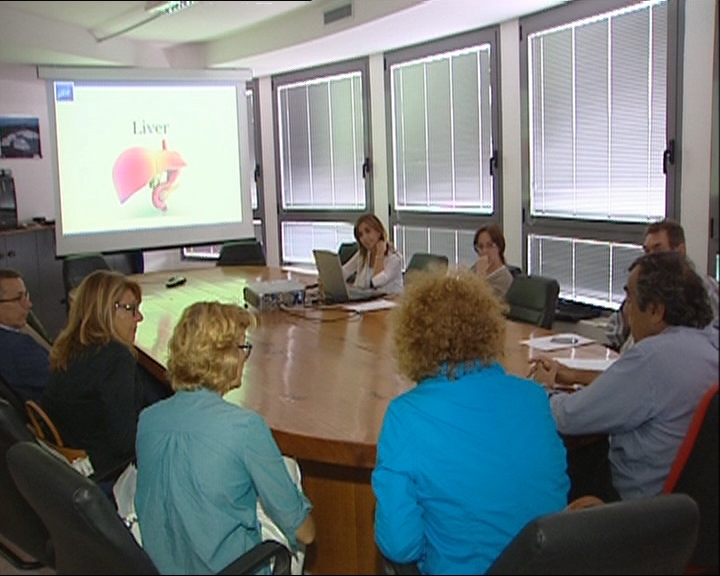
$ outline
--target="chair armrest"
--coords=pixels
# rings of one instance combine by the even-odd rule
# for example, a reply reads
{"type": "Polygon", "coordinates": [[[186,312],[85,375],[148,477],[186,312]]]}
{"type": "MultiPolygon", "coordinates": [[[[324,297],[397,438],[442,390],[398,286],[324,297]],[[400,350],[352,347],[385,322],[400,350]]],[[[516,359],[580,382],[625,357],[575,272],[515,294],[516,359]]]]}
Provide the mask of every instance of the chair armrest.
{"type": "Polygon", "coordinates": [[[280,574],[291,575],[291,554],[289,549],[279,542],[272,540],[265,540],[245,553],[222,570],[217,574],[224,575],[229,575],[252,574],[265,565],[274,557],[275,561],[272,574],[280,574]]]}

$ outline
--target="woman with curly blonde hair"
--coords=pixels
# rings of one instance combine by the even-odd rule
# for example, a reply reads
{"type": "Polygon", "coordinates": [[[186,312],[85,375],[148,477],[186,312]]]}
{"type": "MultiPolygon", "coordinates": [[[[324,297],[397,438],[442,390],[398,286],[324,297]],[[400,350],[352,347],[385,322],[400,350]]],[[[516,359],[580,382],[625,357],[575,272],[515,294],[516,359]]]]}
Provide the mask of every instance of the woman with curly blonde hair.
{"type": "Polygon", "coordinates": [[[174,330],[169,346],[168,370],[175,395],[142,411],[138,425],[137,446],[138,471],[135,503],[145,549],[163,574],[217,574],[241,554],[260,543],[262,537],[257,515],[258,498],[269,517],[282,532],[291,548],[312,542],[315,532],[310,503],[290,477],[283,458],[264,419],[253,411],[225,401],[221,395],[241,385],[242,371],[252,349],[245,332],[255,324],[254,316],[237,305],[214,302],[198,302],[186,308],[174,330]]]}
{"type": "Polygon", "coordinates": [[[417,563],[421,573],[435,574],[485,573],[496,557],[529,520],[566,507],[569,483],[566,471],[566,451],[554,424],[546,391],[531,380],[508,375],[501,365],[505,340],[504,306],[494,295],[490,286],[470,271],[453,275],[426,275],[407,287],[394,316],[395,353],[399,371],[418,385],[390,402],[384,419],[371,483],[376,497],[375,540],[384,556],[398,563],[417,563]]]}

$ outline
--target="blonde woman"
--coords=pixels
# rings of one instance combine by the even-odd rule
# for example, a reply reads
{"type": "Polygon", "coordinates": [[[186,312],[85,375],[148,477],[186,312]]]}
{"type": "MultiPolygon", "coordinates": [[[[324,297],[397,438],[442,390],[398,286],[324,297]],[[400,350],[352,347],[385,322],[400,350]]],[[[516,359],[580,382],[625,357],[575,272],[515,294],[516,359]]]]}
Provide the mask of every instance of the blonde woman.
{"type": "Polygon", "coordinates": [[[120,273],[102,270],[89,274],[77,288],[69,313],[68,324],[55,341],[50,354],[50,377],[40,403],[57,427],[66,445],[86,449],[96,473],[112,471],[122,472],[122,465],[134,458],[135,436],[138,416],[142,407],[153,400],[148,390],[155,385],[137,364],[134,343],[137,326],[144,318],[140,310],[142,298],[140,286],[120,273]]]}
{"type": "Polygon", "coordinates": [[[354,287],[378,289],[388,294],[394,294],[401,293],[403,289],[402,256],[392,245],[388,240],[388,236],[382,223],[374,214],[364,214],[358,218],[354,227],[354,235],[358,243],[359,249],[343,266],[343,270],[346,281],[355,273],[354,287]]]}
{"type": "Polygon", "coordinates": [[[505,321],[501,305],[488,284],[469,271],[459,275],[423,275],[407,287],[394,319],[394,347],[399,371],[418,385],[389,402],[378,443],[377,460],[372,476],[372,487],[376,497],[375,540],[383,555],[398,563],[416,563],[423,574],[482,574],[527,522],[541,515],[565,508],[570,484],[566,472],[566,452],[555,426],[545,389],[532,381],[506,374],[500,363],[505,342],[505,321]]]}
{"type": "Polygon", "coordinates": [[[200,302],[192,305],[183,312],[169,343],[168,371],[175,395],[142,411],[137,438],[137,482],[135,503],[145,549],[163,574],[215,574],[262,540],[256,509],[258,498],[267,514],[284,534],[291,548],[312,542],[315,532],[310,503],[290,477],[282,456],[265,421],[257,413],[226,401],[221,396],[240,386],[243,368],[252,348],[246,337],[246,330],[254,324],[254,317],[239,306],[214,302],[200,302]]]}

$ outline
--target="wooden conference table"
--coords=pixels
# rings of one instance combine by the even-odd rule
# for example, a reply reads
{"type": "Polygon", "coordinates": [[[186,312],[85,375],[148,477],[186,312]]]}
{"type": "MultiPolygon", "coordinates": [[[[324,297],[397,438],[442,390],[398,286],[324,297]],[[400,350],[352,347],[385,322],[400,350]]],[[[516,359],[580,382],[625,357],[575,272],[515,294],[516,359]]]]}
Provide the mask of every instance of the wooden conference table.
{"type": "MultiPolygon", "coordinates": [[[[306,550],[305,569],[312,574],[382,574],[381,559],[373,540],[375,499],[369,482],[376,456],[376,444],[386,408],[390,400],[414,385],[398,374],[392,354],[391,313],[387,309],[355,315],[343,309],[302,309],[297,312],[274,311],[258,313],[258,326],[247,335],[254,348],[244,370],[242,387],[228,394],[228,399],[260,413],[269,425],[283,454],[297,458],[303,475],[303,488],[312,503],[317,533],[315,543],[306,550]]],[[[293,278],[305,284],[315,283],[315,276],[286,271],[273,267],[215,267],[172,272],[166,271],[133,276],[143,288],[142,312],[145,320],[138,325],[136,345],[140,353],[140,362],[158,377],[165,379],[167,342],[183,309],[194,302],[207,299],[244,305],[243,288],[249,282],[293,278]],[[167,278],[178,273],[188,278],[185,285],[169,289],[164,286],[167,278]]],[[[504,366],[510,373],[525,376],[534,351],[518,341],[552,333],[548,330],[508,321],[504,366]]],[[[592,344],[552,355],[573,355],[577,357],[603,358],[612,353],[599,344],[592,344]]]]}

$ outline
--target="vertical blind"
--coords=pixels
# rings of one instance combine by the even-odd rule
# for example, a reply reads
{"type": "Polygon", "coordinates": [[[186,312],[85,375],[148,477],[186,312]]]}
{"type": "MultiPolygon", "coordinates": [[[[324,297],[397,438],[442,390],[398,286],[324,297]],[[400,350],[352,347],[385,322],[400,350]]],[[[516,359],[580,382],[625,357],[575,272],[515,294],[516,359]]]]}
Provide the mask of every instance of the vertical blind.
{"type": "Polygon", "coordinates": [[[392,146],[394,175],[395,207],[398,211],[409,210],[432,212],[469,212],[489,214],[493,212],[493,197],[490,159],[493,155],[491,117],[490,44],[478,46],[391,65],[392,146]]]}

